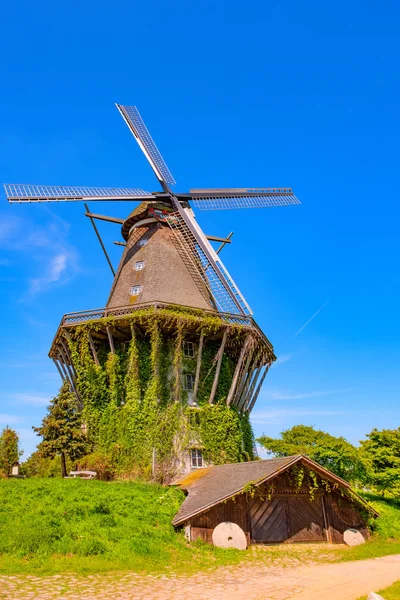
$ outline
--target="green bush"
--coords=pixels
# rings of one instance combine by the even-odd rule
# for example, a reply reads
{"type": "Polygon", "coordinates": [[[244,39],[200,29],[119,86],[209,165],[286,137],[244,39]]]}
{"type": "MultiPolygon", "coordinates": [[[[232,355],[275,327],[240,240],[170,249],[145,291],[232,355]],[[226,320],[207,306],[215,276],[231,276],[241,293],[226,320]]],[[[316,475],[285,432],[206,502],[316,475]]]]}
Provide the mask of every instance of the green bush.
{"type": "Polygon", "coordinates": [[[97,479],[103,481],[110,481],[114,478],[115,474],[115,470],[112,464],[110,457],[104,453],[96,452],[91,454],[87,455],[79,460],[76,464],[77,470],[86,470],[95,471],[97,474],[97,479]]]}

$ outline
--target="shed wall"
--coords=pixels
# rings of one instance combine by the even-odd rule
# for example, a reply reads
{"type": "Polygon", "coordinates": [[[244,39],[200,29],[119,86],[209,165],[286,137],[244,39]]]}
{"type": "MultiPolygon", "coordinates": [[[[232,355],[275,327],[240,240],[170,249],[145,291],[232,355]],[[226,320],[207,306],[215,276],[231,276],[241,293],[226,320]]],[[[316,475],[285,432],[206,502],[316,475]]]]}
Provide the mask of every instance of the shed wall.
{"type": "Polygon", "coordinates": [[[190,540],[194,541],[199,538],[212,544],[212,532],[219,523],[226,521],[234,522],[242,528],[249,542],[260,543],[330,542],[335,543],[343,543],[343,532],[350,527],[360,531],[367,540],[369,531],[361,513],[354,505],[335,491],[328,494],[324,487],[319,487],[312,501],[305,486],[294,492],[293,485],[287,475],[283,474],[274,481],[274,492],[270,500],[267,499],[267,490],[261,490],[261,497],[243,493],[232,500],[226,501],[191,519],[188,523],[191,527],[190,540]]]}

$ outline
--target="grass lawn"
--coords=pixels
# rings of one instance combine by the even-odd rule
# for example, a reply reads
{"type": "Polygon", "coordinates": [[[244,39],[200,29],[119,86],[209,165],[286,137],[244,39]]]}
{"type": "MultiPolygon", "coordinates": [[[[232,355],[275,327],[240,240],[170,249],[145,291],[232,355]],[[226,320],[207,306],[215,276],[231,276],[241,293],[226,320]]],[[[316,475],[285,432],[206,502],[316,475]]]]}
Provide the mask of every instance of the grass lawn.
{"type": "MultiPolygon", "coordinates": [[[[399,600],[400,596],[400,582],[398,582],[383,590],[381,590],[375,593],[381,594],[380,595],[386,600],[399,600]]],[[[361,600],[366,600],[366,596],[360,599],[361,600]]]]}
{"type": "Polygon", "coordinates": [[[175,531],[170,522],[183,500],[183,493],[177,489],[139,482],[110,482],[52,479],[0,480],[0,574],[49,574],[65,572],[86,573],[133,570],[139,572],[192,572],[211,567],[260,560],[264,562],[295,565],[299,563],[354,560],[400,552],[400,504],[371,498],[373,505],[381,514],[373,540],[356,548],[314,545],[287,545],[264,547],[252,547],[246,552],[218,549],[203,543],[187,544],[182,531],[175,531]]]}

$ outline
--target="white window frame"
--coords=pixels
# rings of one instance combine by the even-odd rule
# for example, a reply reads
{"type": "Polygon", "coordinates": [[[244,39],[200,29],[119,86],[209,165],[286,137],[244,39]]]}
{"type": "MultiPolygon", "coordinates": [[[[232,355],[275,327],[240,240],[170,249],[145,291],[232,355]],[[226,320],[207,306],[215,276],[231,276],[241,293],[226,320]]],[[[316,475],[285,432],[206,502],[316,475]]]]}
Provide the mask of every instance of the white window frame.
{"type": "Polygon", "coordinates": [[[139,248],[140,247],[144,247],[148,242],[148,238],[143,238],[138,241],[139,248]]]}
{"type": "Polygon", "coordinates": [[[141,294],[143,290],[143,286],[140,284],[136,285],[135,285],[130,288],[129,291],[130,296],[137,296],[141,294]]]}
{"type": "Polygon", "coordinates": [[[191,449],[190,450],[190,462],[191,468],[203,468],[204,466],[204,459],[201,450],[197,448],[193,448],[191,449]]]}
{"type": "Polygon", "coordinates": [[[191,358],[195,357],[196,351],[195,343],[192,341],[188,340],[184,340],[183,343],[183,355],[186,357],[191,358]]]}
{"type": "Polygon", "coordinates": [[[142,260],[138,261],[136,261],[133,266],[133,269],[136,271],[140,271],[144,269],[146,265],[146,261],[142,260]]]}

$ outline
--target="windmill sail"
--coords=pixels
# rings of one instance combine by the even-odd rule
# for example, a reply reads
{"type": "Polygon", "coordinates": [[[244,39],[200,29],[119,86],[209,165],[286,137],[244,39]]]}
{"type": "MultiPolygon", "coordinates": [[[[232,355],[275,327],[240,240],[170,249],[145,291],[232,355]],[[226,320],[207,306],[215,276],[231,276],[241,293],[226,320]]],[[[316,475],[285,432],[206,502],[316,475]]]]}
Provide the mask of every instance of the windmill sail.
{"type": "Polygon", "coordinates": [[[4,186],[7,198],[11,203],[16,202],[36,202],[69,201],[127,201],[131,200],[142,201],[148,199],[154,199],[154,197],[150,192],[137,188],[109,188],[87,187],[55,186],[30,185],[16,184],[5,184],[4,186]]]}
{"type": "Polygon", "coordinates": [[[250,208],[267,208],[277,206],[283,206],[297,204],[301,203],[290,188],[229,188],[227,189],[194,189],[190,191],[190,199],[194,206],[202,210],[224,210],[250,208]]]}
{"type": "Polygon", "coordinates": [[[168,185],[173,185],[176,183],[163,158],[151,136],[138,110],[135,106],[124,106],[115,104],[138,143],[144,153],[160,183],[168,189],[168,185]]]}
{"type": "Polygon", "coordinates": [[[189,212],[184,209],[177,200],[173,198],[176,211],[166,219],[169,225],[176,234],[177,239],[186,258],[191,255],[190,259],[210,293],[218,310],[227,313],[247,316],[252,314],[251,309],[220,259],[189,212]]]}

